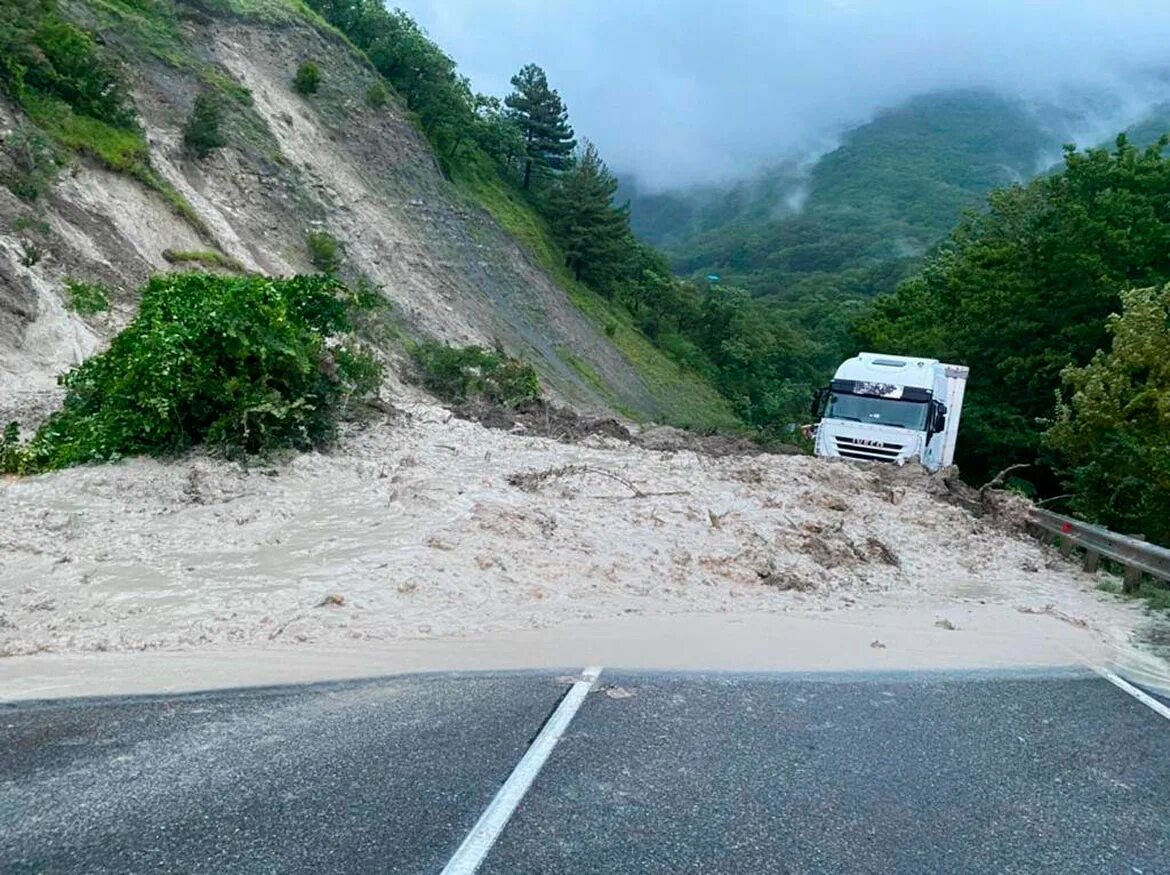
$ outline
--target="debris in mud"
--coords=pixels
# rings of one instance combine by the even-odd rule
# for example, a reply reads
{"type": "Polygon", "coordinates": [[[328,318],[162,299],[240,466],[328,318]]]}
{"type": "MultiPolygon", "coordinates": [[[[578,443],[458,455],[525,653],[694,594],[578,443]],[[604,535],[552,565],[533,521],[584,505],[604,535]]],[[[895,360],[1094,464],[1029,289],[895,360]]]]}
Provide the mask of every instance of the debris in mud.
{"type": "Polygon", "coordinates": [[[465,403],[451,408],[457,417],[474,421],[488,428],[522,432],[527,435],[552,438],[562,442],[576,442],[593,435],[631,441],[631,432],[614,417],[588,417],[569,409],[556,406],[542,399],[529,399],[513,407],[506,407],[481,401],[465,403]]]}
{"type": "Polygon", "coordinates": [[[587,465],[565,465],[540,471],[518,472],[508,475],[506,482],[527,492],[536,492],[542,484],[554,479],[592,474],[615,480],[632,491],[633,497],[640,498],[655,496],[670,496],[688,494],[683,491],[646,492],[624,477],[607,470],[587,465]]]}
{"type": "Polygon", "coordinates": [[[876,639],[869,644],[872,649],[886,649],[888,646],[881,641],[876,639]]]}
{"type": "Polygon", "coordinates": [[[811,592],[817,589],[816,582],[793,572],[791,569],[778,567],[774,560],[769,560],[766,564],[756,569],[756,573],[763,585],[782,591],[793,591],[805,593],[811,592]]]}
{"type": "Polygon", "coordinates": [[[951,631],[955,631],[959,628],[948,619],[943,618],[935,621],[935,627],[951,631]]]}
{"type": "Polygon", "coordinates": [[[1087,628],[1089,624],[1082,618],[1072,616],[1060,610],[1053,603],[1047,603],[1043,609],[1025,606],[1016,608],[1021,613],[1035,615],[1046,615],[1079,628],[1087,628]]]}
{"type": "Polygon", "coordinates": [[[867,553],[870,558],[876,558],[885,564],[897,567],[901,567],[901,561],[890,547],[875,537],[870,536],[866,542],[867,553]]]}
{"type": "Polygon", "coordinates": [[[328,593],[315,607],[342,607],[347,603],[345,599],[340,593],[328,593]]]}
{"type": "Polygon", "coordinates": [[[712,457],[774,455],[803,455],[800,447],[784,444],[761,444],[741,436],[724,434],[700,434],[666,426],[654,426],[635,432],[614,417],[592,417],[551,403],[543,399],[529,399],[511,408],[484,402],[469,402],[450,408],[456,416],[476,422],[488,428],[522,433],[529,436],[546,437],[569,443],[581,441],[588,437],[596,436],[620,440],[650,450],[668,452],[689,451],[712,457]]]}

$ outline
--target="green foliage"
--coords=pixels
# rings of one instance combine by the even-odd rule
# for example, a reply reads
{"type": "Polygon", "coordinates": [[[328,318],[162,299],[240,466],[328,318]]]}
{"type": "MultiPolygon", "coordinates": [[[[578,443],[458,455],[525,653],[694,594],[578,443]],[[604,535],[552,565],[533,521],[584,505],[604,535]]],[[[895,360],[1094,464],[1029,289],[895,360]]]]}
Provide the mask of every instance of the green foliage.
{"type": "Polygon", "coordinates": [[[341,243],[334,237],[326,231],[310,231],[306,237],[311,263],[322,272],[328,274],[335,274],[341,266],[343,251],[341,243]]]}
{"type": "Polygon", "coordinates": [[[368,88],[365,95],[366,103],[372,108],[379,109],[385,107],[389,101],[389,91],[382,81],[377,81],[368,88]]]}
{"type": "Polygon", "coordinates": [[[413,345],[411,351],[420,384],[443,400],[454,403],[480,400],[507,406],[513,406],[523,401],[540,397],[541,391],[538,377],[533,367],[520,359],[476,346],[454,347],[432,341],[413,345]]]}
{"type": "Polygon", "coordinates": [[[473,146],[472,133],[475,113],[474,100],[468,81],[456,72],[456,63],[428,38],[424,30],[406,13],[399,9],[389,10],[378,0],[309,0],[310,6],[366,53],[373,65],[405,100],[408,109],[415,113],[445,172],[450,173],[467,161],[469,151],[473,146]]]}
{"type": "Polygon", "coordinates": [[[90,35],[62,17],[54,0],[10,0],[6,5],[0,28],[0,81],[9,94],[22,104],[31,96],[37,95],[60,100],[77,113],[119,128],[135,129],[137,120],[128,85],[119,66],[100,50],[90,35]]]}
{"type": "Polygon", "coordinates": [[[477,93],[475,100],[475,113],[472,130],[472,138],[481,151],[499,166],[507,178],[514,173],[519,159],[527,153],[523,131],[516,120],[504,107],[501,101],[497,98],[477,93]]]}
{"type": "Polygon", "coordinates": [[[626,209],[613,206],[613,197],[617,189],[617,182],[603,162],[592,143],[588,143],[549,193],[546,210],[553,235],[563,251],[565,263],[578,281],[583,281],[595,288],[606,289],[623,274],[623,261],[634,245],[629,229],[626,209]]]}
{"type": "Polygon", "coordinates": [[[919,275],[903,284],[895,295],[881,299],[857,330],[861,345],[895,353],[928,355],[972,366],[958,459],[968,475],[978,479],[1014,462],[1035,462],[1041,450],[1037,421],[1051,416],[1053,394],[1061,384],[1061,372],[1070,365],[1085,366],[1106,342],[1106,317],[1119,308],[1118,289],[1170,281],[1170,165],[1157,146],[1141,152],[1120,137],[1115,150],[1067,151],[1063,171],[991,195],[987,214],[968,217],[919,275]]]}
{"type": "Polygon", "coordinates": [[[63,409],[47,418],[30,441],[4,454],[7,472],[28,473],[139,454],[166,455],[205,443],[226,454],[261,453],[283,448],[306,449],[329,441],[334,434],[338,417],[351,396],[375,390],[379,373],[371,358],[348,339],[350,294],[336,281],[320,276],[273,279],[259,277],[235,278],[190,273],[153,277],[143,289],[139,314],[114,340],[107,351],[72,369],[60,379],[67,391],[63,409]]]}
{"type": "Polygon", "coordinates": [[[0,184],[4,185],[18,197],[28,202],[33,202],[48,191],[56,181],[63,159],[51,141],[36,127],[22,123],[3,140],[3,151],[11,165],[11,169],[0,172],[0,184]]]}
{"type": "Polygon", "coordinates": [[[568,122],[568,113],[558,92],[549,86],[545,72],[535,64],[526,64],[511,80],[514,91],[506,97],[504,102],[518,125],[525,144],[526,159],[522,185],[526,190],[530,187],[534,171],[545,174],[561,170],[567,165],[575,147],[574,133],[568,122]]]}
{"type": "Polygon", "coordinates": [[[1122,311],[1107,320],[1113,344],[1108,352],[1100,349],[1086,366],[1066,368],[1062,374],[1066,393],[1057,403],[1055,421],[1045,436],[1045,443],[1057,453],[1059,470],[1065,476],[1074,512],[1119,531],[1141,533],[1151,540],[1170,546],[1170,285],[1121,293],[1122,311]]]}
{"type": "Polygon", "coordinates": [[[66,278],[65,283],[67,295],[67,304],[69,308],[81,315],[92,315],[109,309],[108,289],[100,284],[96,283],[89,283],[74,279],[66,278]]]}
{"type": "Polygon", "coordinates": [[[46,253],[46,251],[41,245],[34,241],[30,240],[22,240],[20,262],[23,267],[30,268],[39,263],[46,253]]]}
{"type": "Polygon", "coordinates": [[[223,110],[216,96],[208,93],[201,93],[196,96],[192,111],[183,129],[184,144],[198,157],[204,157],[213,151],[226,145],[227,141],[222,131],[223,110]]]}
{"type": "Polygon", "coordinates": [[[0,473],[19,473],[24,459],[24,452],[20,437],[20,428],[18,423],[14,421],[8,423],[0,435],[0,473]]]}
{"type": "Polygon", "coordinates": [[[292,83],[293,90],[304,97],[318,92],[321,80],[321,73],[315,62],[309,60],[301,63],[298,67],[292,83]]]}
{"type": "Polygon", "coordinates": [[[172,264],[196,264],[206,268],[218,268],[244,274],[246,270],[239,260],[215,251],[193,251],[175,250],[167,248],[162,251],[162,257],[172,264]]]}

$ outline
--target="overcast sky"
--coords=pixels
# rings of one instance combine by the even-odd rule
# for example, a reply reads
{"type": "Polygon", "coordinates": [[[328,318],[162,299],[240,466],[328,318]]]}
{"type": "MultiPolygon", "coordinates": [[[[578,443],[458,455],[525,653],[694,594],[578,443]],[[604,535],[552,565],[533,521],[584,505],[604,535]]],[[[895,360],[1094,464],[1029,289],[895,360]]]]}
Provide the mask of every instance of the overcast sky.
{"type": "Polygon", "coordinates": [[[708,0],[398,0],[456,61],[478,90],[503,96],[512,73],[529,60],[542,66],[566,102],[577,133],[596,142],[613,170],[636,173],[647,186],[659,187],[718,180],[797,153],[824,148],[843,128],[869,119],[876,110],[912,95],[942,88],[983,86],[1032,98],[1051,99],[1073,89],[1099,87],[1124,96],[1117,121],[1129,121],[1154,94],[1150,70],[1170,67],[1170,0],[708,0]]]}

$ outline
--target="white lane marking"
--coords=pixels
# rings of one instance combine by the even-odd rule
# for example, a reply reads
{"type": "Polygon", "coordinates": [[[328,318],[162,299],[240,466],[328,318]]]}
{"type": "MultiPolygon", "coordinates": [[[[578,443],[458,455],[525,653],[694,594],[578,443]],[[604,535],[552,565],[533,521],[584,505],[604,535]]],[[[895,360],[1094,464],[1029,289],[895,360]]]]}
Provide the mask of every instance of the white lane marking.
{"type": "Polygon", "coordinates": [[[581,679],[574,683],[514,769],[442,871],[443,875],[472,875],[482,862],[516,809],[602,671],[602,667],[586,667],[581,675],[581,679]]]}
{"type": "Polygon", "coordinates": [[[1170,707],[1157,700],[1111,671],[1103,668],[1096,668],[1097,673],[1114,685],[1144,704],[1166,719],[1170,719],[1170,707]]]}

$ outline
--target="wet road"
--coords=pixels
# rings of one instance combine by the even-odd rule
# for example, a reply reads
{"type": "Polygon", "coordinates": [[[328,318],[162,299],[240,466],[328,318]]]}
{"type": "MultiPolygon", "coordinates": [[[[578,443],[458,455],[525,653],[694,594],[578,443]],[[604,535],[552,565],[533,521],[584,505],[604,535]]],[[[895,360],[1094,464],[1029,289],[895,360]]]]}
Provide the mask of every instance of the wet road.
{"type": "MultiPolygon", "coordinates": [[[[481,872],[1170,872],[1170,720],[1095,675],[1079,671],[820,675],[642,674],[606,669],[571,720],[483,861],[481,872]]],[[[573,678],[541,672],[481,675],[417,675],[358,682],[162,697],[15,704],[0,707],[0,872],[437,872],[443,869],[560,704],[573,678]]]]}

